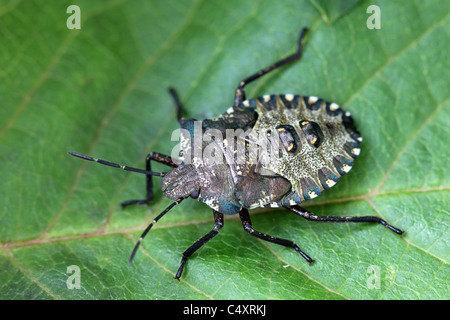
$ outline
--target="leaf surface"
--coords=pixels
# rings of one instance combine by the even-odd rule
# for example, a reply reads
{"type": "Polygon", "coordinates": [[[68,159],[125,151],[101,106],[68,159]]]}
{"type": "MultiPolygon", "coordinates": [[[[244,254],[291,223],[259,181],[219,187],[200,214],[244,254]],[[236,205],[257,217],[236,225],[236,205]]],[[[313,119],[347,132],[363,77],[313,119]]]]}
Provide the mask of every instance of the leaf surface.
{"type": "MultiPolygon", "coordinates": [[[[449,152],[448,143],[450,117],[448,44],[450,27],[449,4],[438,1],[377,1],[382,18],[380,31],[366,28],[368,1],[353,2],[344,8],[319,1],[132,1],[76,1],[81,10],[81,30],[70,30],[66,27],[68,0],[45,5],[38,1],[10,1],[0,5],[0,69],[2,106],[0,110],[1,211],[0,236],[0,296],[4,299],[449,299],[449,152]],[[240,80],[294,51],[298,33],[303,26],[309,27],[302,60],[269,75],[248,86],[247,97],[256,97],[265,94],[297,93],[336,102],[351,113],[364,139],[361,154],[351,172],[340,180],[339,184],[304,206],[318,215],[377,215],[406,232],[401,238],[379,225],[357,224],[332,224],[308,222],[284,210],[251,210],[253,226],[259,231],[294,241],[316,261],[311,267],[295,251],[255,239],[244,232],[237,216],[226,216],[223,231],[189,259],[180,282],[172,280],[184,250],[213,227],[213,215],[207,205],[188,199],[165,216],[149,233],[132,264],[126,262],[142,230],[171,202],[157,189],[154,202],[149,206],[120,209],[120,202],[145,196],[144,176],[77,160],[66,153],[76,151],[120,163],[143,168],[146,154],[151,151],[169,154],[177,142],[171,140],[171,132],[178,127],[174,107],[166,88],[175,86],[186,108],[185,117],[203,119],[220,115],[232,104],[234,89],[240,80]],[[81,289],[68,289],[69,266],[80,267],[81,289]],[[323,12],[328,12],[329,24],[323,20],[323,12]]],[[[168,170],[162,165],[154,164],[154,171],[168,170]]]]}

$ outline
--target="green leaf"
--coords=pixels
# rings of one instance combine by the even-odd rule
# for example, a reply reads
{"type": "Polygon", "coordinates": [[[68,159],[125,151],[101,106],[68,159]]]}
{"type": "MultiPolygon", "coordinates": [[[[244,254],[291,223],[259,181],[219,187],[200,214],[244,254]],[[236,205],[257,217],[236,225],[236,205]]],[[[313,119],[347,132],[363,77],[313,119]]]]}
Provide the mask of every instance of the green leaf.
{"type": "MultiPolygon", "coordinates": [[[[344,8],[315,0],[334,24],[325,23],[317,6],[306,0],[272,1],[56,1],[52,5],[37,1],[10,1],[0,5],[0,69],[2,106],[0,110],[0,195],[0,298],[5,299],[449,299],[449,220],[450,152],[448,146],[450,116],[448,47],[450,21],[448,1],[375,1],[381,12],[381,30],[366,28],[368,0],[344,8]],[[377,215],[406,231],[402,238],[379,225],[314,223],[304,220],[284,210],[251,210],[253,225],[257,230],[294,241],[316,261],[310,267],[295,251],[253,238],[243,231],[238,216],[226,216],[223,230],[189,259],[180,282],[173,280],[183,251],[213,227],[213,214],[206,205],[190,199],[171,210],[149,233],[132,264],[126,262],[142,230],[171,202],[157,189],[154,202],[149,206],[120,209],[120,202],[145,196],[145,177],[70,157],[66,151],[75,151],[143,169],[147,152],[154,151],[170,154],[177,141],[171,141],[171,132],[178,127],[173,102],[167,92],[168,86],[176,87],[187,110],[186,117],[202,119],[220,115],[232,104],[235,86],[245,77],[294,51],[299,31],[304,26],[310,27],[302,60],[269,75],[248,86],[248,98],[266,94],[293,93],[318,96],[337,103],[352,114],[364,139],[361,152],[352,171],[320,197],[304,204],[317,215],[377,215]],[[66,28],[67,6],[74,4],[81,8],[81,30],[66,28]],[[70,266],[79,266],[81,289],[69,289],[70,266]]],[[[155,164],[154,171],[168,170],[163,165],[155,164]]]]}

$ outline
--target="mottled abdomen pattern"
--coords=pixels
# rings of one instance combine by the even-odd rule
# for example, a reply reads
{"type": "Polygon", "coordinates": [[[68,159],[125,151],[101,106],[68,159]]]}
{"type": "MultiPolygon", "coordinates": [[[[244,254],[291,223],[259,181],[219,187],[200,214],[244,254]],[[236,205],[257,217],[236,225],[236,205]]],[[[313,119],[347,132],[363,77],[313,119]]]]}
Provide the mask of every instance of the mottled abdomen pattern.
{"type": "Polygon", "coordinates": [[[288,94],[281,95],[267,95],[257,98],[244,101],[239,108],[256,110],[257,114],[257,120],[253,128],[259,137],[265,136],[270,144],[270,137],[275,133],[279,134],[280,150],[279,157],[271,157],[267,163],[263,164],[263,168],[287,179],[292,185],[292,190],[278,201],[268,204],[273,207],[294,205],[306,200],[314,198],[321,194],[323,190],[328,189],[337,183],[340,177],[346,173],[352,168],[354,159],[358,157],[360,150],[361,136],[355,127],[350,113],[343,110],[335,103],[325,101],[313,96],[303,96],[288,94]]]}

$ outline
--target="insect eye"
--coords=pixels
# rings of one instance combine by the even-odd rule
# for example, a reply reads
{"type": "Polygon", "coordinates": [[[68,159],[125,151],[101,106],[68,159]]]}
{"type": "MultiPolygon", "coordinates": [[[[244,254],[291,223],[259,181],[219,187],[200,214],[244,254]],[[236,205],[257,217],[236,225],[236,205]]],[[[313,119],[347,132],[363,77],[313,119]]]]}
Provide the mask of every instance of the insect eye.
{"type": "Polygon", "coordinates": [[[196,199],[199,197],[200,191],[198,188],[194,190],[193,190],[190,195],[191,198],[196,199]]]}
{"type": "Polygon", "coordinates": [[[317,148],[320,146],[323,141],[324,136],[322,131],[319,125],[316,123],[312,121],[305,120],[301,120],[299,123],[302,130],[305,135],[306,138],[311,145],[317,148]]]}
{"type": "Polygon", "coordinates": [[[292,126],[288,125],[281,125],[276,127],[276,128],[278,132],[279,138],[286,151],[291,154],[296,152],[299,148],[300,144],[300,141],[298,136],[295,130],[292,126]]]}

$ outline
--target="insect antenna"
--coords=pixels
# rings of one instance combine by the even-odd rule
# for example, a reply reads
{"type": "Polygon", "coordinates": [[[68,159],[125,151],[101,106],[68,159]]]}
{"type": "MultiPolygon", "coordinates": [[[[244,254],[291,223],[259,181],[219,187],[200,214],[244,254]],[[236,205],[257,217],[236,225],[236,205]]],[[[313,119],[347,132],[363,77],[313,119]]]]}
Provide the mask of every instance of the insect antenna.
{"type": "Polygon", "coordinates": [[[160,219],[169,211],[176,205],[178,205],[182,200],[183,202],[184,198],[179,198],[172,203],[162,212],[148,225],[140,237],[133,250],[130,257],[128,262],[130,263],[132,262],[137,251],[142,241],[147,234],[156,222],[160,219]]]}
{"type": "Polygon", "coordinates": [[[122,170],[140,173],[148,175],[156,176],[160,176],[162,177],[166,175],[165,171],[160,173],[158,172],[149,171],[136,168],[123,165],[121,165],[108,161],[91,157],[74,152],[69,152],[67,153],[71,155],[88,161],[94,161],[100,164],[112,167],[119,168],[124,169],[122,170]]]}

